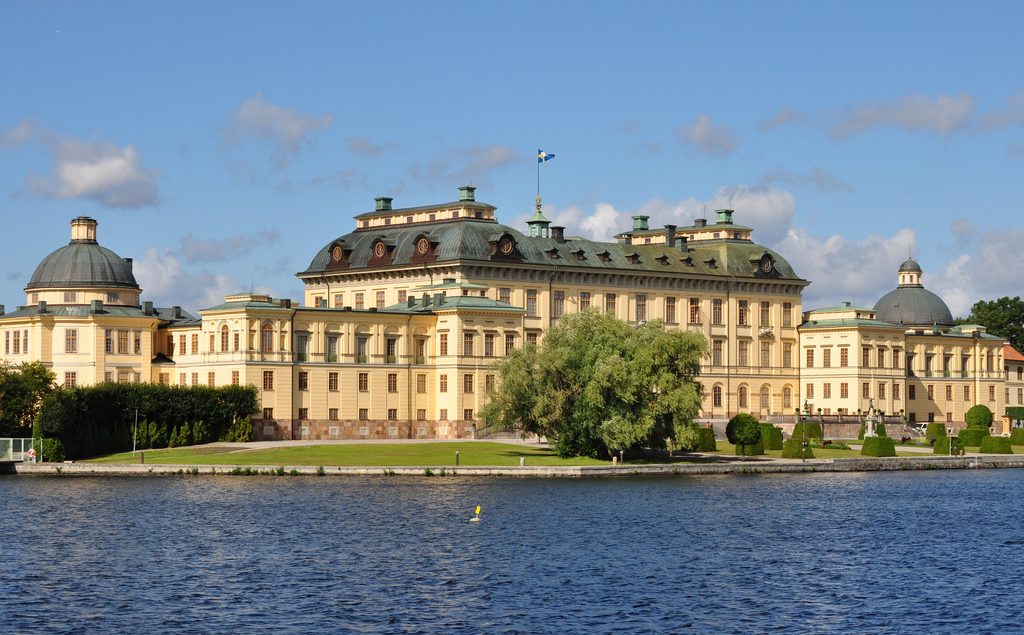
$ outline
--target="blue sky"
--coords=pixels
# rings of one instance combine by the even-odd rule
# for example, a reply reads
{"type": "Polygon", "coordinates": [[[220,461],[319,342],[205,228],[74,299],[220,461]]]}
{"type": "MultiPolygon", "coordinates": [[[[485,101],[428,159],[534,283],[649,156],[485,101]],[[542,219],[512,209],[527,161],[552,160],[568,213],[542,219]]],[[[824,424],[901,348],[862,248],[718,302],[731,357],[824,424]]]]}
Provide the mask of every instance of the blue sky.
{"type": "Polygon", "coordinates": [[[476,184],[479,198],[497,206],[500,221],[521,226],[533,203],[537,146],[558,155],[543,167],[545,212],[574,234],[603,238],[628,227],[631,213],[649,213],[653,224],[690,224],[703,208],[734,207],[737,221],[755,227],[755,240],[778,249],[812,285],[805,293],[805,309],[849,299],[869,305],[894,284],[896,267],[911,251],[926,269],[926,284],[962,315],[975,300],[1022,293],[1018,251],[1024,242],[1024,70],[1024,6],[1019,3],[622,2],[412,3],[115,3],[27,2],[7,4],[0,27],[0,204],[5,229],[0,235],[0,304],[24,303],[23,288],[38,260],[69,239],[68,219],[84,213],[100,220],[100,243],[133,260],[147,298],[197,309],[250,284],[280,296],[302,297],[295,276],[327,241],[352,229],[352,216],[372,209],[374,196],[393,195],[397,207],[453,200],[460,184],[476,184]]]}

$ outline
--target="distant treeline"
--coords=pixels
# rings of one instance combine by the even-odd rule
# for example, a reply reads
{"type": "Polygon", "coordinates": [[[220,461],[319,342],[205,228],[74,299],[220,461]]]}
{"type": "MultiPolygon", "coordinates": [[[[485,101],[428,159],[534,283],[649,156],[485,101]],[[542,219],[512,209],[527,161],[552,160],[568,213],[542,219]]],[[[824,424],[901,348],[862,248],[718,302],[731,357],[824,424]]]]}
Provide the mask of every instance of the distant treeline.
{"type": "Polygon", "coordinates": [[[258,390],[253,386],[229,386],[221,387],[104,383],[96,386],[58,389],[45,396],[34,426],[34,436],[44,438],[43,455],[45,460],[77,459],[131,450],[135,433],[136,448],[161,448],[218,441],[245,441],[253,438],[251,416],[259,410],[258,390]],[[135,430],[136,410],[139,424],[135,430]]]}

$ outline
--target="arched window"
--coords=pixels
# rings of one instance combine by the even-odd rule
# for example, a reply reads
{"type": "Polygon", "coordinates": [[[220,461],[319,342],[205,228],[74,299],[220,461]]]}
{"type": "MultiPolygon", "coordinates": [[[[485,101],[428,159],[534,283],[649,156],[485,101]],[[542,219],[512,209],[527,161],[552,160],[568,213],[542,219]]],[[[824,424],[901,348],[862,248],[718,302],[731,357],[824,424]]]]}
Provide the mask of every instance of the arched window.
{"type": "Polygon", "coordinates": [[[748,392],[746,386],[740,386],[738,394],[739,408],[748,408],[748,400],[747,396],[748,392]]]}
{"type": "Polygon", "coordinates": [[[220,348],[221,352],[227,352],[229,344],[229,329],[227,325],[222,325],[220,332],[220,348]]]}
{"type": "Polygon", "coordinates": [[[717,385],[713,387],[712,394],[712,399],[713,407],[722,407],[722,390],[721,386],[717,385]]]}
{"type": "Polygon", "coordinates": [[[264,323],[261,328],[261,343],[260,350],[263,352],[272,352],[274,347],[274,337],[273,328],[270,323],[264,323]]]}
{"type": "Polygon", "coordinates": [[[770,401],[770,390],[768,386],[763,386],[761,390],[760,398],[760,402],[759,406],[762,413],[767,413],[770,409],[771,402],[770,401]]]}
{"type": "Polygon", "coordinates": [[[783,409],[790,409],[792,406],[792,392],[791,388],[787,386],[783,391],[783,409]]]}

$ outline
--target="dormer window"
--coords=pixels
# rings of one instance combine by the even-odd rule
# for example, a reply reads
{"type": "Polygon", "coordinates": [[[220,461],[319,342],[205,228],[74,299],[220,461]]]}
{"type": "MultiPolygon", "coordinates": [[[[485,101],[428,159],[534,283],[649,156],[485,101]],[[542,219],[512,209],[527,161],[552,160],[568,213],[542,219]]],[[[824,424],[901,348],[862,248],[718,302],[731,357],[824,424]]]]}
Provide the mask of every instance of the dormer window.
{"type": "Polygon", "coordinates": [[[605,251],[598,254],[597,255],[602,262],[607,262],[611,261],[611,254],[607,251],[605,251]]]}
{"type": "Polygon", "coordinates": [[[717,268],[717,263],[715,259],[711,258],[704,261],[704,263],[710,268],[717,268]]]}
{"type": "Polygon", "coordinates": [[[681,262],[685,264],[686,266],[691,267],[695,266],[692,257],[688,256],[686,257],[681,259],[681,262]]]}
{"type": "Polygon", "coordinates": [[[630,264],[640,264],[640,257],[638,253],[634,252],[627,256],[627,261],[628,260],[630,264]]]}
{"type": "Polygon", "coordinates": [[[667,256],[663,255],[656,259],[658,260],[660,264],[664,265],[668,265],[669,263],[669,259],[667,256]]]}
{"type": "Polygon", "coordinates": [[[555,259],[561,258],[560,257],[560,255],[557,249],[552,249],[546,251],[550,258],[555,259]]]}
{"type": "Polygon", "coordinates": [[[574,252],[573,253],[574,256],[576,260],[581,261],[585,260],[586,258],[584,250],[581,249],[574,252]]]}

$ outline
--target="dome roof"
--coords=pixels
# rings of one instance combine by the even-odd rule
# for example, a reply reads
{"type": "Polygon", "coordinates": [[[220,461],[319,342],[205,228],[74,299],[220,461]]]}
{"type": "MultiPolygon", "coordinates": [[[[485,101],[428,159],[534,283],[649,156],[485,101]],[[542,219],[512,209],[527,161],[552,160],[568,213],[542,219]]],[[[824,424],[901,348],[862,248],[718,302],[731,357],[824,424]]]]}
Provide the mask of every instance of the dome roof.
{"type": "Polygon", "coordinates": [[[112,251],[99,245],[95,239],[96,221],[86,217],[80,217],[72,220],[72,240],[69,244],[56,250],[44,258],[36,268],[25,290],[48,288],[115,287],[140,289],[132,271],[131,260],[122,258],[112,251]]]}
{"type": "Polygon", "coordinates": [[[898,271],[902,273],[905,272],[922,273],[923,271],[920,265],[913,258],[909,258],[902,263],[898,271]]]}
{"type": "MultiPolygon", "coordinates": [[[[920,286],[901,286],[884,295],[874,306],[878,320],[901,325],[930,327],[936,324],[940,326],[950,327],[955,324],[950,311],[945,302],[934,293],[920,286]]],[[[917,266],[912,260],[907,260],[917,266]]]]}

